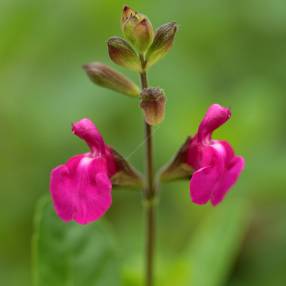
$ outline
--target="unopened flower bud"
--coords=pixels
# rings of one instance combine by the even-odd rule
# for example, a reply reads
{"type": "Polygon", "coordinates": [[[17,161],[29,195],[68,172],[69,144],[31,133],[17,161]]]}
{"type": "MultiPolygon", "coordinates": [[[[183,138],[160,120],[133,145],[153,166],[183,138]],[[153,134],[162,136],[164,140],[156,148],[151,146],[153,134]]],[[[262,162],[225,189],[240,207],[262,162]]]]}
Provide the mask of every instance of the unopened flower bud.
{"type": "Polygon", "coordinates": [[[149,67],[154,64],[163,57],[165,56],[172,46],[175,35],[177,30],[177,26],[175,22],[170,22],[160,26],[156,32],[154,39],[152,44],[148,50],[146,56],[147,67],[149,67]]]}
{"type": "Polygon", "coordinates": [[[163,121],[165,114],[165,103],[166,99],[163,90],[159,88],[144,88],[141,94],[141,99],[140,106],[143,110],[144,111],[145,121],[150,125],[155,125],[160,123],[163,121]]]}
{"type": "Polygon", "coordinates": [[[140,53],[144,53],[148,48],[152,42],[154,35],[154,31],[151,23],[149,19],[144,15],[135,11],[126,5],[123,9],[121,20],[121,25],[123,33],[125,36],[134,46],[140,53]]]}
{"type": "Polygon", "coordinates": [[[112,69],[106,65],[101,63],[93,63],[82,66],[91,80],[96,84],[103,87],[108,88],[123,94],[130,96],[138,96],[140,93],[138,86],[130,80],[120,73],[112,69]]]}
{"type": "Polygon", "coordinates": [[[141,63],[139,57],[129,43],[123,39],[119,37],[113,37],[108,40],[107,45],[108,43],[108,49],[110,58],[117,64],[119,65],[135,71],[137,72],[141,72],[141,63]]]}

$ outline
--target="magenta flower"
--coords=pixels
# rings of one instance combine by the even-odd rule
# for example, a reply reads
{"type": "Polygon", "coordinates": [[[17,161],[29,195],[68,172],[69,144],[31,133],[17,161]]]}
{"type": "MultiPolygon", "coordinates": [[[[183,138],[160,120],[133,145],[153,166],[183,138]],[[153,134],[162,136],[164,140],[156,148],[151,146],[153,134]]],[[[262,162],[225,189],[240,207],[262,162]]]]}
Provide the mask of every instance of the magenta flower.
{"type": "Polygon", "coordinates": [[[197,204],[206,204],[209,200],[214,206],[221,202],[226,194],[235,183],[244,167],[244,161],[243,157],[235,155],[231,146],[227,141],[215,140],[211,138],[213,131],[223,124],[230,118],[231,114],[230,110],[214,103],[208,110],[200,125],[197,133],[189,142],[187,153],[187,162],[194,170],[190,183],[190,193],[192,201],[197,204]]]}
{"type": "Polygon", "coordinates": [[[64,164],[59,166],[52,170],[50,182],[50,189],[55,209],[57,214],[63,221],[67,222],[73,220],[80,224],[86,224],[97,220],[104,215],[111,205],[112,201],[111,191],[112,189],[111,177],[116,171],[116,165],[110,150],[104,141],[101,135],[91,120],[87,119],[83,119],[73,125],[72,129],[73,133],[85,141],[90,148],[90,152],[78,155],[71,158],[64,164]]]}

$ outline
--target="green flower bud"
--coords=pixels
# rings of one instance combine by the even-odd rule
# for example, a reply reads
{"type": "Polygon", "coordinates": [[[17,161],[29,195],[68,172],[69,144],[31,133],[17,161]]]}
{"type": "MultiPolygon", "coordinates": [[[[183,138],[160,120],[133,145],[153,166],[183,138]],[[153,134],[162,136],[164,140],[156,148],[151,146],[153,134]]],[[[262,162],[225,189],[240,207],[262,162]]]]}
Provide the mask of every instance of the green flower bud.
{"type": "Polygon", "coordinates": [[[137,96],[141,93],[137,85],[120,73],[112,69],[106,65],[101,63],[90,63],[92,64],[87,64],[83,66],[87,74],[91,80],[96,84],[103,87],[108,88],[123,94],[130,96],[137,96]]]}
{"type": "Polygon", "coordinates": [[[140,53],[144,53],[148,48],[152,42],[154,35],[154,31],[151,23],[149,19],[144,15],[135,11],[126,5],[123,9],[121,20],[121,25],[124,36],[129,40],[140,53]]]}
{"type": "Polygon", "coordinates": [[[156,125],[162,122],[164,118],[165,114],[165,103],[166,99],[163,90],[159,88],[145,88],[141,93],[141,99],[140,106],[144,112],[145,120],[149,125],[156,125]]]}
{"type": "Polygon", "coordinates": [[[135,71],[137,72],[141,72],[141,64],[140,60],[138,56],[134,50],[129,44],[128,42],[123,39],[119,37],[113,37],[108,40],[107,45],[108,43],[108,49],[110,58],[117,64],[119,65],[135,71]]]}
{"type": "Polygon", "coordinates": [[[160,26],[156,32],[154,39],[152,44],[148,50],[146,56],[147,67],[149,67],[154,64],[158,61],[163,57],[165,56],[172,46],[175,35],[177,30],[177,26],[175,22],[170,22],[160,26]]]}

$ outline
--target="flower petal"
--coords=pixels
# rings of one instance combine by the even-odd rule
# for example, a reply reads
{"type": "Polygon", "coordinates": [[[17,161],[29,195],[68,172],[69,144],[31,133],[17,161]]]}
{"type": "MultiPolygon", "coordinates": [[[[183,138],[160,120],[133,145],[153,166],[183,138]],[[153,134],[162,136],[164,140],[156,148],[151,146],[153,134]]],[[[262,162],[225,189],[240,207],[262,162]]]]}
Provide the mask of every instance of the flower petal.
{"type": "Polygon", "coordinates": [[[223,179],[220,184],[213,193],[211,197],[211,202],[214,206],[220,203],[224,198],[226,194],[230,189],[236,182],[240,175],[240,174],[244,168],[245,162],[243,157],[239,156],[235,156],[228,164],[226,167],[225,173],[224,174],[223,179]]]}
{"type": "Polygon", "coordinates": [[[228,163],[231,162],[235,156],[235,155],[234,151],[232,147],[227,141],[219,140],[213,140],[215,145],[216,143],[220,144],[223,148],[225,153],[225,160],[226,164],[230,164],[228,163]]]}
{"type": "Polygon", "coordinates": [[[231,117],[231,113],[229,109],[222,106],[218,104],[214,104],[210,106],[201,123],[198,130],[198,137],[199,141],[209,140],[210,137],[213,131],[223,124],[231,117]]]}
{"type": "Polygon", "coordinates": [[[108,210],[112,203],[111,190],[112,186],[107,174],[105,158],[99,157],[95,158],[85,155],[80,155],[72,158],[67,163],[56,168],[52,171],[50,188],[56,212],[62,220],[67,221],[75,220],[78,224],[84,224],[89,223],[98,219],[108,210]]]}
{"type": "Polygon", "coordinates": [[[56,213],[63,221],[68,222],[73,219],[73,209],[74,211],[73,202],[73,197],[69,191],[72,188],[71,183],[72,183],[69,176],[69,170],[65,165],[61,165],[52,170],[51,175],[50,186],[50,190],[56,213]]]}
{"type": "Polygon", "coordinates": [[[84,118],[77,122],[72,125],[72,129],[73,133],[82,139],[86,141],[86,142],[89,146],[92,152],[97,153],[104,154],[105,150],[105,144],[103,139],[100,133],[94,124],[90,119],[86,118],[84,118]]]}
{"type": "Polygon", "coordinates": [[[220,175],[217,168],[210,166],[209,167],[205,167],[200,169],[193,173],[190,183],[190,195],[193,202],[200,205],[205,204],[208,202],[211,197],[211,195],[217,184],[219,179],[220,175]]]}
{"type": "Polygon", "coordinates": [[[214,165],[216,160],[217,160],[217,151],[209,145],[206,145],[199,143],[196,136],[195,138],[191,139],[189,145],[186,158],[186,163],[195,169],[199,169],[203,167],[214,165]]]}
{"type": "Polygon", "coordinates": [[[200,153],[201,161],[201,166],[192,176],[190,184],[190,191],[191,197],[193,202],[199,204],[203,204],[207,203],[217,189],[220,188],[224,178],[225,168],[225,155],[226,153],[222,144],[217,141],[216,143],[209,146],[205,146],[201,149],[200,153]]]}

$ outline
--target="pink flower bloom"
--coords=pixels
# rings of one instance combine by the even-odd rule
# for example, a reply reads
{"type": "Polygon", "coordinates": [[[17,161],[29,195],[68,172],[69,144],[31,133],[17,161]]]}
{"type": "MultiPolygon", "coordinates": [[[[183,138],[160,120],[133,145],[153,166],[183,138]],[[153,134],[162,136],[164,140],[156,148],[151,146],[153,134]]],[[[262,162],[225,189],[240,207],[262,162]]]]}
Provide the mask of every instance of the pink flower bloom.
{"type": "Polygon", "coordinates": [[[235,155],[231,146],[227,141],[215,140],[211,138],[213,131],[223,124],[230,118],[231,114],[230,110],[214,103],[208,110],[200,125],[197,133],[189,142],[187,154],[187,163],[195,170],[190,181],[190,193],[192,201],[197,204],[206,204],[209,200],[214,206],[221,202],[226,194],[235,183],[244,167],[244,161],[243,157],[235,155]]]}
{"type": "Polygon", "coordinates": [[[67,222],[73,220],[80,224],[86,224],[97,220],[104,215],[111,205],[112,201],[111,191],[112,189],[111,177],[116,171],[116,166],[108,146],[106,146],[101,135],[91,120],[87,119],[83,119],[73,125],[72,129],[73,133],[85,141],[90,148],[90,152],[78,155],[71,158],[64,164],[59,166],[52,170],[50,182],[50,189],[55,209],[57,214],[63,221],[67,222]]]}

